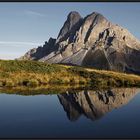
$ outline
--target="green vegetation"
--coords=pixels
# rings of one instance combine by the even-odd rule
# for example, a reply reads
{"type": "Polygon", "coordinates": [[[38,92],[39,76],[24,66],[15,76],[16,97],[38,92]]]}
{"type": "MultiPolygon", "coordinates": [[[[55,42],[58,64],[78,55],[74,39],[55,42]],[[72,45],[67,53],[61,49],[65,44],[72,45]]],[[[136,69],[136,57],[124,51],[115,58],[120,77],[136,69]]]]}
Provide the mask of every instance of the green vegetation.
{"type": "Polygon", "coordinates": [[[34,87],[52,85],[81,85],[93,87],[140,87],[140,76],[135,75],[109,71],[92,69],[75,66],[69,66],[57,64],[49,64],[41,62],[33,61],[10,60],[7,61],[5,60],[0,60],[0,87],[17,87],[21,86],[26,87],[34,87]]]}
{"type": "MultiPolygon", "coordinates": [[[[29,86],[31,87],[26,86],[10,87],[0,87],[0,94],[3,93],[10,94],[25,95],[39,95],[43,94],[41,95],[56,94],[62,94],[67,92],[68,91],[79,91],[87,89],[89,90],[93,88],[89,87],[85,87],[83,84],[83,86],[79,85],[58,85],[54,84],[56,85],[51,86],[53,85],[40,86],[34,87],[29,86]]],[[[93,90],[97,90],[99,89],[95,89],[93,90]]]]}

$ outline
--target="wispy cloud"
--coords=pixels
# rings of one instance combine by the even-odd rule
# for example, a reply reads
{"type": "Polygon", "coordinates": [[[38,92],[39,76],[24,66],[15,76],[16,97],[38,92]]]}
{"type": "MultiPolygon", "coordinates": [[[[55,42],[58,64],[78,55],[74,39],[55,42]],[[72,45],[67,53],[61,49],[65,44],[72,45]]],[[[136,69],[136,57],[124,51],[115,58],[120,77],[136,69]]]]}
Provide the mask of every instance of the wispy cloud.
{"type": "Polygon", "coordinates": [[[24,11],[26,15],[28,15],[40,17],[44,17],[47,16],[43,14],[35,11],[30,10],[26,10],[24,11]]]}
{"type": "Polygon", "coordinates": [[[15,60],[13,59],[18,58],[24,54],[21,53],[8,53],[10,54],[6,53],[7,54],[0,53],[0,59],[9,60],[15,60]]]}
{"type": "Polygon", "coordinates": [[[13,41],[0,41],[0,46],[2,45],[6,45],[10,46],[8,45],[13,46],[14,44],[14,46],[27,45],[34,46],[38,46],[42,43],[38,44],[40,43],[27,42],[23,42],[13,41]]]}
{"type": "Polygon", "coordinates": [[[20,58],[18,57],[22,56],[28,51],[33,48],[35,48],[41,45],[43,43],[38,44],[40,43],[29,42],[25,42],[13,41],[0,41],[0,51],[1,49],[0,54],[0,59],[11,59],[20,58]]]}

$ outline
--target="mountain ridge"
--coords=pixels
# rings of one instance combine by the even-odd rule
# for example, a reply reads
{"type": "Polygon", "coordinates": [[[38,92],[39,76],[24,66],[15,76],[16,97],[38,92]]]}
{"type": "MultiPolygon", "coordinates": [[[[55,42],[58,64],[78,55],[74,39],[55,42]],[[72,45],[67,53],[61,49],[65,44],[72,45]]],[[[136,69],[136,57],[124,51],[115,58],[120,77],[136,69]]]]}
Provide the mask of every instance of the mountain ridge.
{"type": "Polygon", "coordinates": [[[61,63],[91,67],[99,69],[118,71],[131,73],[140,74],[140,65],[139,61],[140,57],[140,41],[136,38],[126,29],[116,24],[114,24],[109,21],[101,14],[97,12],[93,12],[85,17],[83,18],[77,11],[71,11],[68,15],[66,20],[59,33],[57,38],[50,43],[50,39],[42,48],[42,51],[37,48],[33,51],[31,50],[19,59],[32,60],[36,60],[51,63],[61,63]],[[39,54],[39,58],[35,55],[33,54],[39,54]]]}

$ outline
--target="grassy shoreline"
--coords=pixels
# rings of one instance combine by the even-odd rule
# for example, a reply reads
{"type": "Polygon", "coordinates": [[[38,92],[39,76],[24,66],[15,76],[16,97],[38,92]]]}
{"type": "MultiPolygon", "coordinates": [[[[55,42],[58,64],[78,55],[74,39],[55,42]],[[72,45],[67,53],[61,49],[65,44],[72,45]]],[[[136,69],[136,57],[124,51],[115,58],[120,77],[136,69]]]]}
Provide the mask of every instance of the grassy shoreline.
{"type": "Polygon", "coordinates": [[[49,64],[41,62],[34,61],[4,60],[0,60],[0,87],[17,87],[21,86],[26,87],[35,87],[39,86],[56,85],[78,85],[96,87],[140,87],[140,76],[135,75],[109,71],[86,68],[75,66],[69,66],[57,64],[49,64]]]}
{"type": "Polygon", "coordinates": [[[59,85],[61,86],[53,86],[55,87],[49,86],[47,86],[43,87],[45,86],[35,87],[0,87],[0,94],[4,94],[19,95],[29,96],[32,95],[49,95],[64,94],[69,92],[72,93],[83,91],[98,91],[103,92],[114,89],[122,90],[125,89],[134,89],[134,90],[136,89],[140,91],[140,88],[134,87],[133,88],[131,87],[123,88],[125,87],[118,87],[120,88],[116,87],[100,88],[84,87],[83,85],[83,87],[79,86],[81,87],[74,86],[76,87],[72,86],[63,86],[59,85]]]}

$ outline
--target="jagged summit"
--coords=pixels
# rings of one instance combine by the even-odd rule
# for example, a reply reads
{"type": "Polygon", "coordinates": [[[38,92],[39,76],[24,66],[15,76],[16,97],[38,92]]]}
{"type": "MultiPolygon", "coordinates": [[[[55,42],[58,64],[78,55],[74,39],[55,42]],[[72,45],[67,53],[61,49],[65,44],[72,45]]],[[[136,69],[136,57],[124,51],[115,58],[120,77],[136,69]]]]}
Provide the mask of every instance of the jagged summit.
{"type": "Polygon", "coordinates": [[[72,11],[68,14],[67,19],[71,20],[75,18],[76,17],[82,18],[81,17],[81,15],[76,11],[72,11]]]}
{"type": "Polygon", "coordinates": [[[102,20],[107,20],[103,15],[97,12],[92,12],[92,13],[88,15],[83,19],[88,20],[93,20],[94,22],[97,21],[95,22],[99,21],[100,22],[102,20]]]}
{"type": "Polygon", "coordinates": [[[61,42],[62,40],[66,40],[69,36],[69,32],[70,33],[74,34],[75,32],[78,28],[79,27],[82,20],[82,18],[78,12],[74,11],[73,11],[69,13],[67,17],[67,19],[64,24],[59,33],[57,38],[56,43],[61,42]]]}
{"type": "Polygon", "coordinates": [[[26,59],[37,60],[50,63],[62,63],[76,65],[88,66],[93,67],[98,69],[102,69],[120,71],[132,73],[140,74],[140,62],[139,64],[140,56],[140,41],[133,36],[128,30],[116,24],[114,24],[109,21],[101,14],[97,12],[93,12],[85,17],[81,17],[79,13],[75,11],[71,11],[68,15],[64,24],[60,30],[57,39],[53,39],[53,42],[44,46],[43,45],[43,50],[38,48],[34,51],[30,51],[24,55],[21,59],[26,59]]]}

